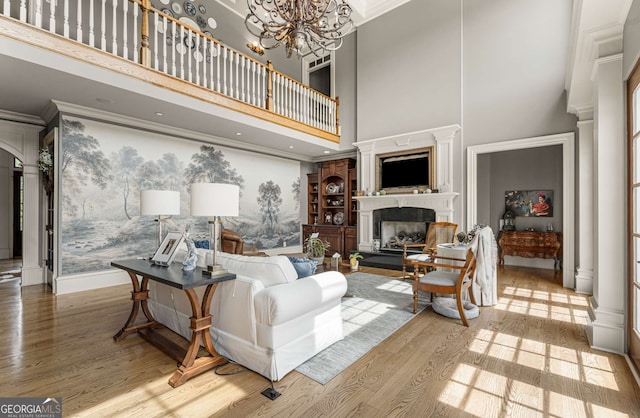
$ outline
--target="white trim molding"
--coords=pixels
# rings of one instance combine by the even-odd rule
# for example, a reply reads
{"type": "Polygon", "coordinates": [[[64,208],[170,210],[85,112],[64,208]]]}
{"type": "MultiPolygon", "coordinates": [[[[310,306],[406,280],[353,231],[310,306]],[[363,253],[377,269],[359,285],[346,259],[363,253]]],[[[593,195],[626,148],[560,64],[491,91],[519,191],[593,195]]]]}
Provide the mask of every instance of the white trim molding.
{"type": "Polygon", "coordinates": [[[467,147],[467,225],[477,225],[478,191],[478,155],[502,151],[516,150],[557,145],[562,145],[563,157],[563,225],[562,229],[563,235],[563,287],[574,289],[575,239],[575,226],[573,221],[575,217],[575,155],[574,132],[544,136],[520,139],[467,147]]]}

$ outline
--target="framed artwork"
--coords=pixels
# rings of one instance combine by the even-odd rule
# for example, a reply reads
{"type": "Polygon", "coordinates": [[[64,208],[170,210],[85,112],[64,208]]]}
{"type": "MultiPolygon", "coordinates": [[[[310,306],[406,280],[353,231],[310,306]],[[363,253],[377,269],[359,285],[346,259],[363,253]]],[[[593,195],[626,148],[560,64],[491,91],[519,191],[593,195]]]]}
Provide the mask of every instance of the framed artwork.
{"type": "Polygon", "coordinates": [[[511,210],[516,216],[525,217],[553,217],[553,190],[529,190],[525,191],[505,191],[505,210],[511,210]]]}
{"type": "Polygon", "coordinates": [[[151,260],[154,264],[165,266],[169,266],[173,261],[177,253],[177,249],[184,239],[184,235],[180,232],[169,232],[165,237],[161,244],[153,256],[151,260]]]}

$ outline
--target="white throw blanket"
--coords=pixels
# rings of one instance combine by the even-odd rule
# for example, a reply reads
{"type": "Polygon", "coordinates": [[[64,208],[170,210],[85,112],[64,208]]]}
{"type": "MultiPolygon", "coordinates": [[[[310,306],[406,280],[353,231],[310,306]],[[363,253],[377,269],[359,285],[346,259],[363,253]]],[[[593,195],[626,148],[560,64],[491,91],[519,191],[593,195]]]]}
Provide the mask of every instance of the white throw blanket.
{"type": "Polygon", "coordinates": [[[476,285],[473,290],[476,302],[483,306],[488,306],[497,304],[497,243],[491,228],[486,226],[477,230],[476,234],[470,244],[470,246],[476,257],[477,261],[474,281],[476,285]]]}

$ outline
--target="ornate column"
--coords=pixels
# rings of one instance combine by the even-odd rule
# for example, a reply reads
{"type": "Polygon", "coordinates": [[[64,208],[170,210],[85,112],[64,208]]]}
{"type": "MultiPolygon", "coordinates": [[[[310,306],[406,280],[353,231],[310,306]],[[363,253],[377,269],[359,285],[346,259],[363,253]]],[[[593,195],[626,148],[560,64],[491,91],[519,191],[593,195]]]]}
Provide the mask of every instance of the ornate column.
{"type": "Polygon", "coordinates": [[[594,174],[593,170],[594,164],[594,131],[593,108],[584,112],[577,113],[580,119],[577,124],[579,141],[578,160],[578,205],[580,209],[578,217],[578,260],[575,278],[575,290],[580,293],[593,294],[594,225],[594,174]]]}

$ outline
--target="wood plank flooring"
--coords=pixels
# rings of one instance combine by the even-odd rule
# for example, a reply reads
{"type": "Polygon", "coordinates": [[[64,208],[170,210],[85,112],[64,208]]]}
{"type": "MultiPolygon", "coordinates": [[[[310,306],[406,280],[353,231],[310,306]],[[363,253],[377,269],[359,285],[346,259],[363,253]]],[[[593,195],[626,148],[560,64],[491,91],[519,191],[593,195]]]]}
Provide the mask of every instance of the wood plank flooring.
{"type": "MultiPolygon", "coordinates": [[[[507,266],[499,268],[499,305],[481,308],[481,316],[471,321],[468,329],[455,320],[442,317],[427,309],[324,386],[294,371],[274,385],[282,395],[273,402],[260,394],[270,383],[253,372],[223,375],[245,369],[231,364],[197,377],[174,389],[166,383],[176,367],[175,362],[135,334],[116,344],[111,337],[122,327],[130,311],[130,287],[121,286],[53,297],[46,285],[20,288],[16,282],[0,284],[0,365],[0,396],[41,397],[63,397],[63,416],[92,417],[419,417],[640,417],[640,391],[622,356],[589,349],[582,325],[586,316],[587,297],[562,288],[561,272],[507,266]]],[[[365,272],[396,276],[402,272],[362,267],[365,272]]],[[[0,271],[12,268],[7,262],[0,262],[0,271]]]]}

